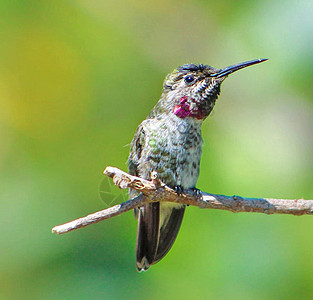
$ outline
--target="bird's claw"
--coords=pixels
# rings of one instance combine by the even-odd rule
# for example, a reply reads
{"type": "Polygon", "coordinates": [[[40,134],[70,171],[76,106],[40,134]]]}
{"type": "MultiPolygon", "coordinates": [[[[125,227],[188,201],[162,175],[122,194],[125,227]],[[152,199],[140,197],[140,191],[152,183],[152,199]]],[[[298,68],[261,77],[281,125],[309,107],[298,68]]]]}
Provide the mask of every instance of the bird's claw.
{"type": "Polygon", "coordinates": [[[192,189],[193,196],[197,198],[197,200],[202,198],[202,195],[200,190],[196,188],[192,188],[191,191],[192,189]]]}
{"type": "Polygon", "coordinates": [[[184,190],[182,186],[181,185],[177,185],[176,187],[175,185],[175,191],[179,197],[180,196],[183,194],[184,190]]]}

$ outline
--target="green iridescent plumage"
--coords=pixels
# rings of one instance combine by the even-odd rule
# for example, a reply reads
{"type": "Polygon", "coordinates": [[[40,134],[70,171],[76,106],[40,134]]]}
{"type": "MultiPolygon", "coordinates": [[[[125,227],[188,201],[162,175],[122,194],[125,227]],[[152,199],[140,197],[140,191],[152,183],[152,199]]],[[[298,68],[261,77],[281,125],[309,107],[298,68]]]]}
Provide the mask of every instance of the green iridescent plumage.
{"type": "MultiPolygon", "coordinates": [[[[201,126],[214,107],[216,100],[220,92],[220,85],[229,74],[244,67],[260,62],[265,60],[256,60],[221,69],[215,69],[207,65],[186,64],[176,69],[166,77],[163,86],[163,91],[160,99],[148,116],[138,127],[132,142],[129,158],[129,173],[149,180],[152,171],[157,171],[160,178],[164,183],[173,188],[179,187],[179,190],[195,188],[199,173],[202,143],[201,126]]],[[[181,224],[185,209],[183,205],[163,202],[150,203],[136,211],[138,218],[137,247],[136,253],[137,267],[138,271],[148,270],[149,266],[156,263],[166,255],[175,240],[181,224]]],[[[130,197],[137,196],[136,191],[130,189],[130,197]]]]}

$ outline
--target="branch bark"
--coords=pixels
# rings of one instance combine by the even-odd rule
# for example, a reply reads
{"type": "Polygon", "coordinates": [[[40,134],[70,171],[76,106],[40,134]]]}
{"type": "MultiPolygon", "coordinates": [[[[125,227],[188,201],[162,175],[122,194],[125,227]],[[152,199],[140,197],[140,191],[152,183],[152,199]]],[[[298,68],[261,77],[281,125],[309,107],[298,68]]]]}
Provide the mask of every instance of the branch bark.
{"type": "Polygon", "coordinates": [[[173,202],[210,209],[220,209],[235,212],[255,212],[269,214],[278,214],[307,215],[313,215],[313,200],[295,199],[291,200],[283,199],[261,198],[248,198],[237,196],[230,196],[211,194],[201,191],[199,195],[195,195],[192,191],[187,190],[183,194],[179,195],[173,190],[160,181],[156,172],[152,172],[151,177],[151,181],[134,176],[113,167],[108,167],[104,170],[104,174],[112,178],[115,185],[122,189],[131,188],[141,192],[139,196],[125,202],[72,221],[52,228],[52,232],[58,234],[62,234],[121,214],[125,212],[144,205],[147,203],[158,201],[164,201],[164,199],[169,202],[173,202]]]}

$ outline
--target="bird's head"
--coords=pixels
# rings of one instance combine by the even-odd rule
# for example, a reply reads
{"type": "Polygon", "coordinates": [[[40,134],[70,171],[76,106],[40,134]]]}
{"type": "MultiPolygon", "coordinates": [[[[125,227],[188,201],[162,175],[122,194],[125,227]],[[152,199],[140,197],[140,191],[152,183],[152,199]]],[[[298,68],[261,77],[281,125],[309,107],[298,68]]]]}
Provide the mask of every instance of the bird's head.
{"type": "Polygon", "coordinates": [[[204,120],[209,115],[213,108],[216,100],[220,92],[220,86],[227,76],[238,70],[267,60],[268,59],[257,59],[251,61],[245,62],[227,67],[222,69],[216,69],[208,65],[196,64],[186,64],[177,68],[165,78],[162,96],[158,104],[159,109],[162,105],[162,109],[174,114],[180,118],[191,118],[200,120],[204,120]]]}

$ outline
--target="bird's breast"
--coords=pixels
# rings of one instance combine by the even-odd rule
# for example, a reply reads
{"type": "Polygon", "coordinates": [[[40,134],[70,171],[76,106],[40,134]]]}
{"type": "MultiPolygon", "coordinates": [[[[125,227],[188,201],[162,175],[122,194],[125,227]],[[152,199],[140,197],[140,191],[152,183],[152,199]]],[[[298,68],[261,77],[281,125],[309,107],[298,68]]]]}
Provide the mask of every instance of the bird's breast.
{"type": "Polygon", "coordinates": [[[197,179],[199,175],[199,167],[200,163],[202,142],[200,125],[190,123],[186,121],[182,122],[176,122],[172,120],[166,120],[163,122],[156,121],[149,124],[148,135],[148,147],[150,147],[148,158],[151,162],[152,168],[157,171],[161,179],[167,184],[171,186],[181,185],[185,189],[195,187],[197,179]]]}

